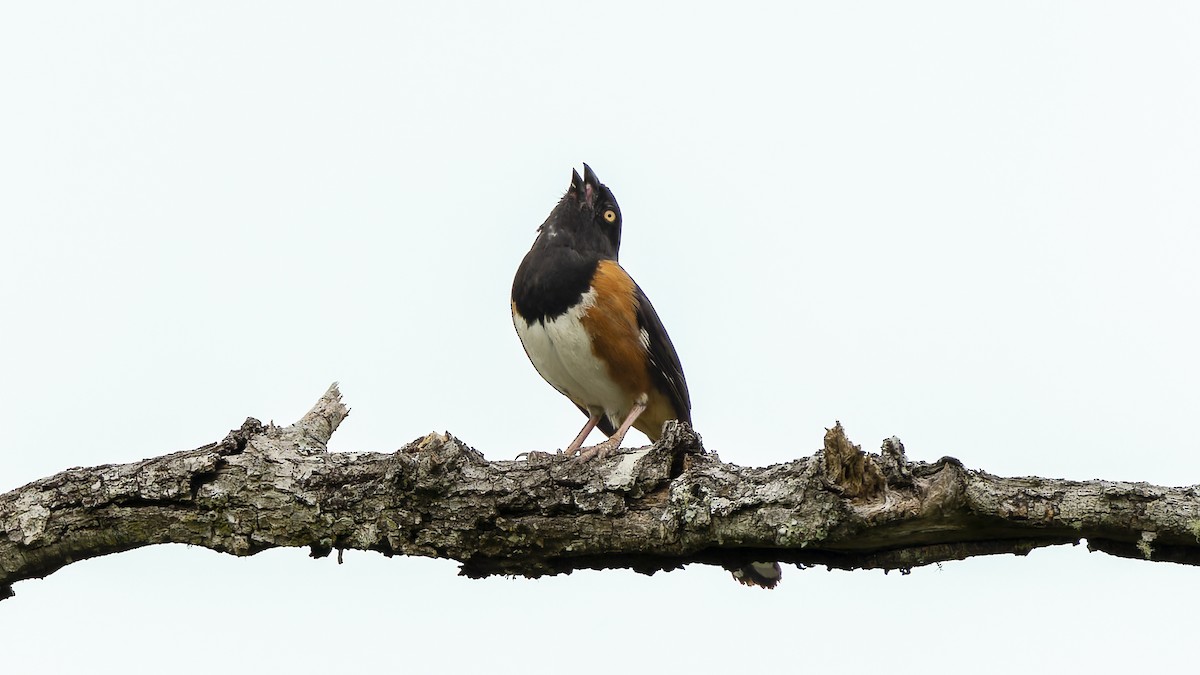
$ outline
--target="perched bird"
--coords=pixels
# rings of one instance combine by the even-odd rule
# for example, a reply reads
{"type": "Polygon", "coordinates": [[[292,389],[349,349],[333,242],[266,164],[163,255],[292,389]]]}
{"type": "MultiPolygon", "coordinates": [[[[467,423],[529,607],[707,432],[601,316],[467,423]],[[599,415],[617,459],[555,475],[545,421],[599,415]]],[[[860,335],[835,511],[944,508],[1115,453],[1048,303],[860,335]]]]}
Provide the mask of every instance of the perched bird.
{"type": "MultiPolygon", "coordinates": [[[[538,236],[515,274],[511,300],[514,325],[530,361],[542,377],[584,413],[589,419],[563,454],[573,457],[577,452],[581,461],[605,457],[618,449],[631,426],[644,433],[653,443],[660,439],[663,423],[674,418],[691,424],[691,400],[678,355],[650,300],[618,262],[623,217],[615,197],[586,163],[582,177],[573,169],[570,187],[538,231],[538,236]],[[595,427],[609,438],[592,448],[583,448],[584,441],[595,427]]],[[[777,563],[753,563],[730,571],[744,584],[773,588],[782,574],[777,563]]]]}
{"type": "Polygon", "coordinates": [[[614,195],[585,163],[583,178],[573,169],[570,187],[540,228],[535,242],[516,272],[512,292],[512,311],[515,328],[531,362],[545,380],[574,403],[589,419],[566,451],[567,456],[579,453],[582,460],[605,457],[617,449],[631,426],[656,441],[660,438],[663,423],[672,418],[691,423],[688,389],[677,354],[650,300],[618,262],[622,220],[614,195]],[[597,426],[609,439],[591,448],[581,448],[588,434],[597,426]]]}

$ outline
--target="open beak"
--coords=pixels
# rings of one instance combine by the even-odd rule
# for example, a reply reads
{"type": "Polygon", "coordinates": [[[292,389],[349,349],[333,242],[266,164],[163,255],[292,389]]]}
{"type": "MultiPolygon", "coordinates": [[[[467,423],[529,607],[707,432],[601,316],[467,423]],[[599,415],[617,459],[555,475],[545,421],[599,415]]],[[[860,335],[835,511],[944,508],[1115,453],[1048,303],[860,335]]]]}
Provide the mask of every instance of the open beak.
{"type": "Polygon", "coordinates": [[[584,163],[583,190],[583,203],[590,208],[594,208],[597,194],[598,195],[601,184],[597,176],[587,163],[584,163]]]}

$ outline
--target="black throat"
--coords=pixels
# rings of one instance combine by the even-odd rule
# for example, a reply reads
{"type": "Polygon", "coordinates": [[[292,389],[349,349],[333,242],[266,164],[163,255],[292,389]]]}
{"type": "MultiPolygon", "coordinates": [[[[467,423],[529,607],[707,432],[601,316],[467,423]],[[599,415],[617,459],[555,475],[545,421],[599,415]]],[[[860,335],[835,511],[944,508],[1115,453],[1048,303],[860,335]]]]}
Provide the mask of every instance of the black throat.
{"type": "Polygon", "coordinates": [[[534,247],[528,252],[518,269],[513,284],[512,299],[518,313],[531,325],[536,322],[556,318],[578,303],[582,297],[590,288],[592,279],[601,259],[598,255],[586,255],[568,246],[539,246],[535,243],[534,247]]]}
{"type": "Polygon", "coordinates": [[[618,205],[610,190],[601,183],[585,163],[585,178],[573,171],[571,186],[539,228],[539,234],[518,269],[513,283],[512,298],[517,313],[530,324],[559,317],[579,302],[584,294],[588,292],[600,261],[618,259],[621,227],[618,205]]]}

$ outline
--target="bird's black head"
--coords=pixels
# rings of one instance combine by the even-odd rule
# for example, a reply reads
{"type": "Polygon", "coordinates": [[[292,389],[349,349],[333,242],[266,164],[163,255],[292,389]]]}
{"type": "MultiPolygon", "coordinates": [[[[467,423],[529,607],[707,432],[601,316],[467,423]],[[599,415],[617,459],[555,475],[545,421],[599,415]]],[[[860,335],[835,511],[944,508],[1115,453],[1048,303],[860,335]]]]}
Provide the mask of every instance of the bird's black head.
{"type": "Polygon", "coordinates": [[[566,193],[539,229],[540,234],[534,245],[543,247],[566,246],[585,254],[596,255],[602,259],[617,259],[620,245],[622,219],[619,207],[610,189],[601,183],[590,167],[585,162],[583,176],[573,169],[571,183],[566,193]]]}

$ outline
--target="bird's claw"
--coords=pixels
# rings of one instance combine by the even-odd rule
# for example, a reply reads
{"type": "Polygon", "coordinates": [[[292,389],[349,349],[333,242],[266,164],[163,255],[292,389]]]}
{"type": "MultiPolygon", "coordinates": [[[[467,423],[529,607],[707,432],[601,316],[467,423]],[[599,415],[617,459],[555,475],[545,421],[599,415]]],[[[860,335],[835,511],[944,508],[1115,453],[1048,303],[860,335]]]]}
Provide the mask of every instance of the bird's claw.
{"type": "Polygon", "coordinates": [[[610,439],[594,446],[581,449],[580,453],[574,461],[578,463],[586,462],[593,459],[602,460],[614,453],[619,446],[610,439]]]}
{"type": "Polygon", "coordinates": [[[555,453],[533,450],[532,451],[520,452],[515,458],[515,460],[520,460],[523,458],[529,461],[539,460],[552,458],[561,453],[555,453]]]}
{"type": "Polygon", "coordinates": [[[549,452],[534,450],[519,453],[515,458],[516,460],[539,461],[553,459],[570,460],[576,463],[584,463],[594,459],[602,460],[611,455],[618,449],[618,445],[610,439],[593,446],[585,448],[573,448],[566,451],[549,452]]]}

